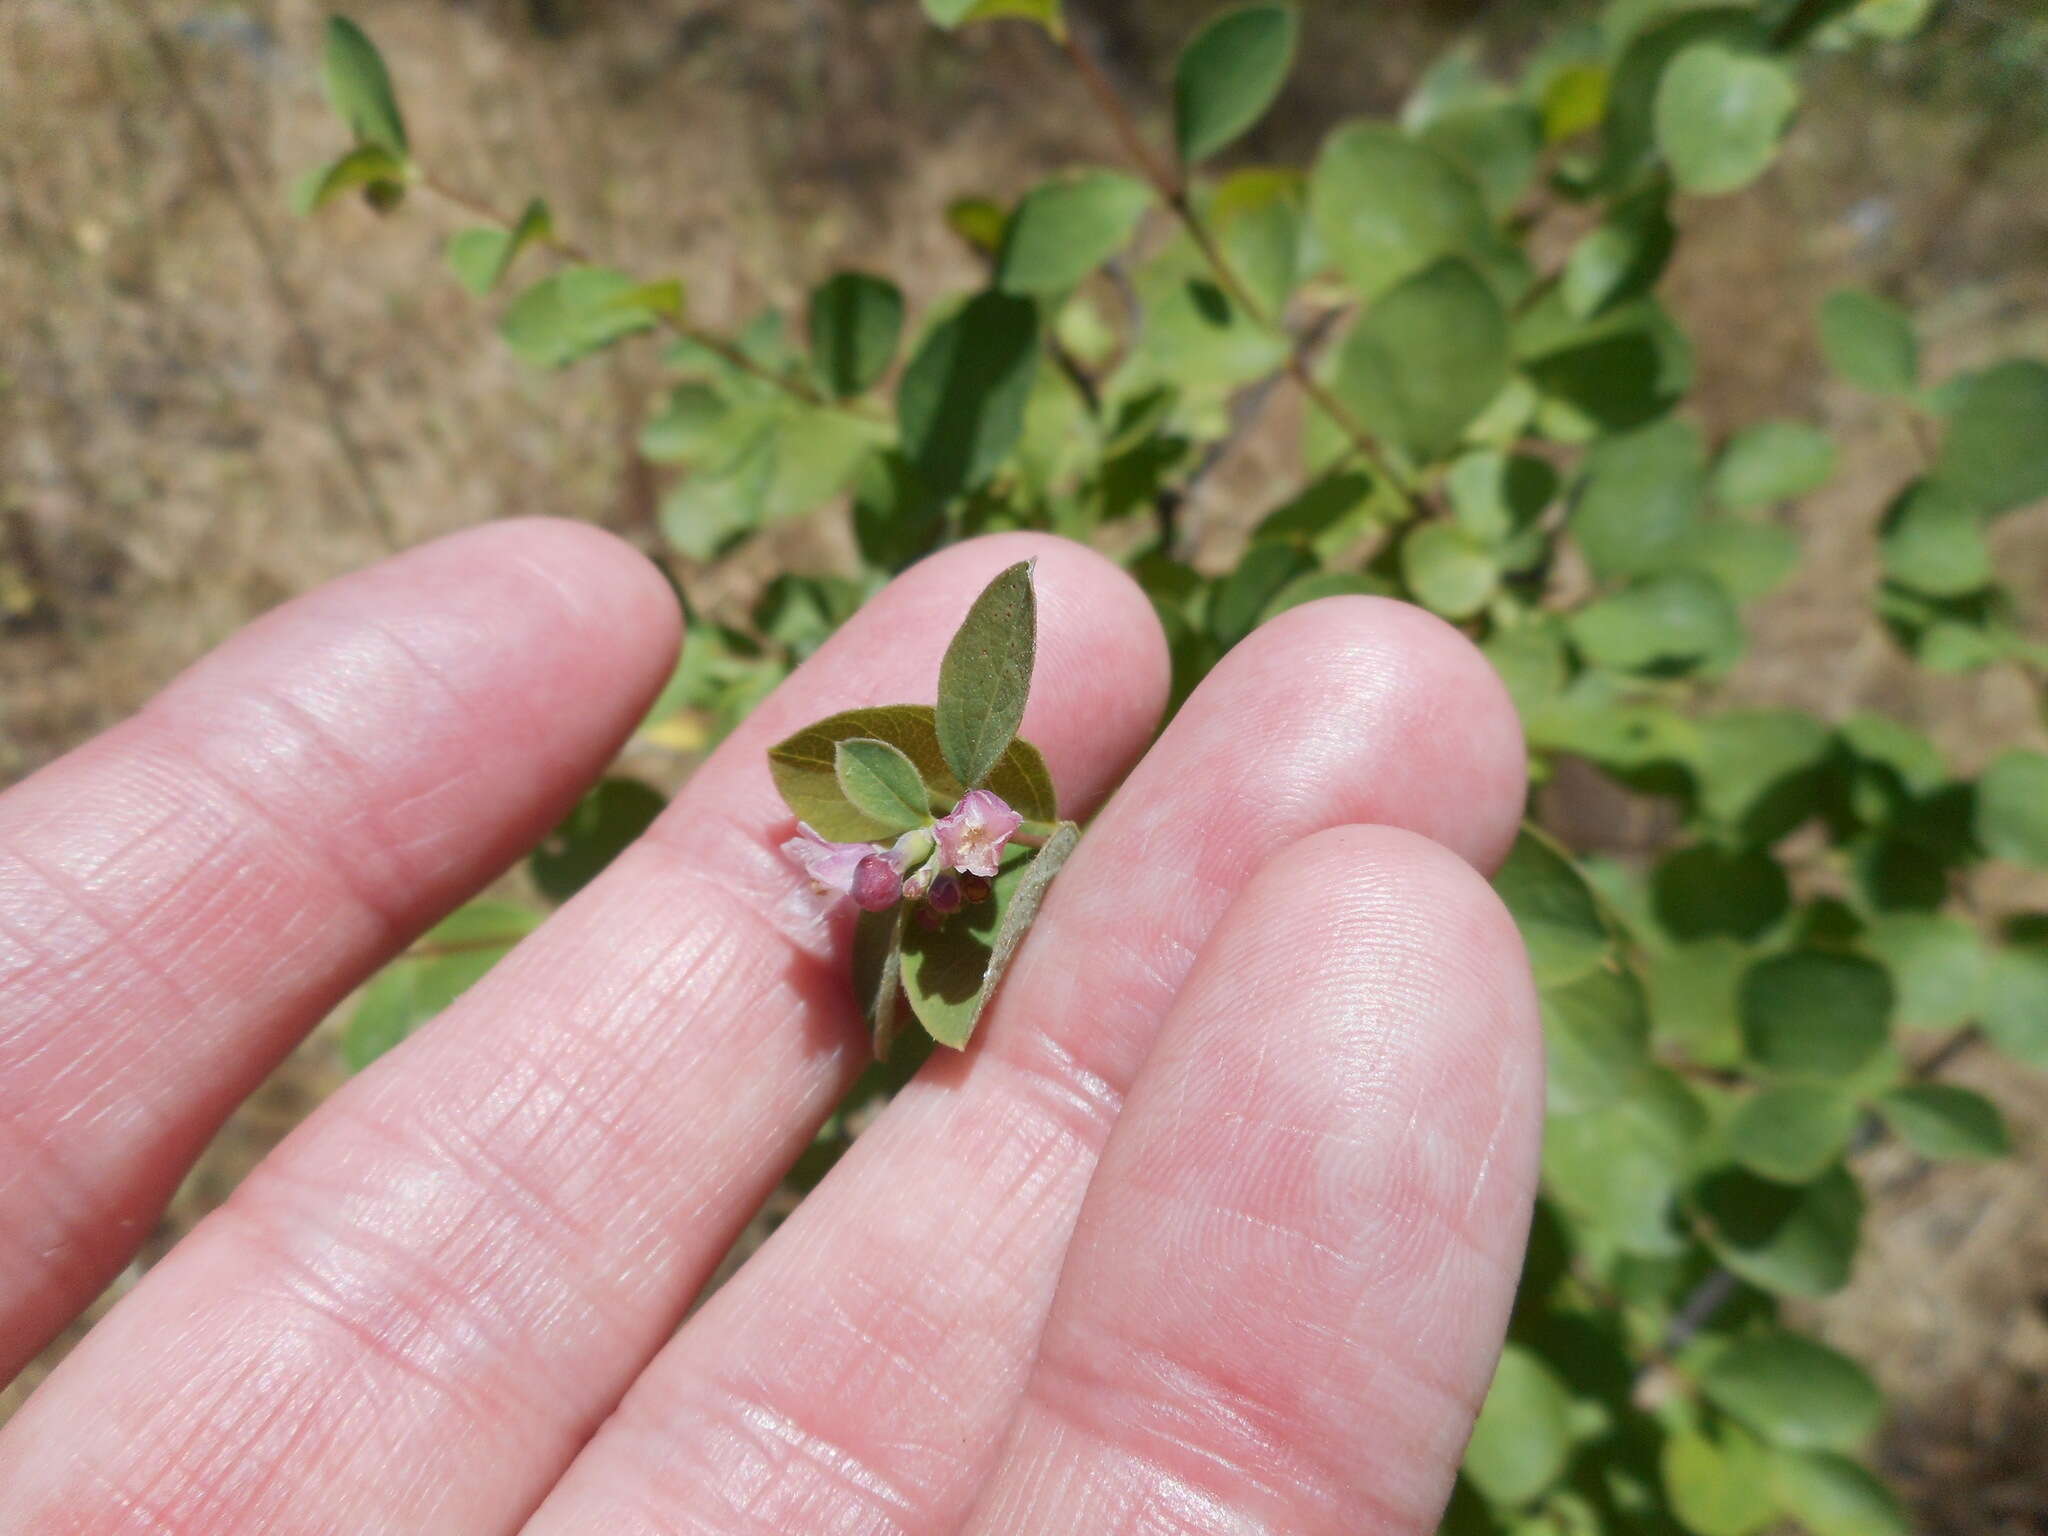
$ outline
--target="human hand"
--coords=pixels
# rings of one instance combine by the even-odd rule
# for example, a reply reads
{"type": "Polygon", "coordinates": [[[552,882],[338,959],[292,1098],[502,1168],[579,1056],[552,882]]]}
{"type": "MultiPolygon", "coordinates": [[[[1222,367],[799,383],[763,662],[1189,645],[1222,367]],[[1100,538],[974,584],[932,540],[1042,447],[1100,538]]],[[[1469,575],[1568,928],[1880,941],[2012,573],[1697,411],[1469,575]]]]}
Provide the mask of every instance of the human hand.
{"type": "MultiPolygon", "coordinates": [[[[1149,749],[1168,671],[1152,609],[1125,575],[1075,544],[1015,534],[936,555],[883,592],[718,750],[647,837],[443,1015],[329,1100],[97,1327],[0,1435],[0,1532],[56,1533],[563,1533],[1424,1532],[1432,1529],[1496,1355],[1521,1258],[1540,1138],[1541,1050],[1519,938],[1481,877],[1511,841],[1525,781],[1515,717],[1483,660],[1445,624],[1391,601],[1339,598],[1287,612],[1235,649],[1149,749]],[[822,915],[776,847],[790,831],[762,754],[768,742],[832,709],[931,697],[940,654],[967,603],[997,569],[1037,556],[1041,653],[1026,725],[1076,816],[1123,782],[1067,866],[970,1052],[939,1053],[776,1235],[684,1324],[691,1299],[860,1068],[868,1045],[842,959],[850,911],[822,915]]],[[[668,673],[678,617],[657,574],[606,536],[566,523],[502,523],[437,543],[299,599],[226,644],[136,717],[0,798],[0,1376],[11,1374],[127,1261],[177,1180],[239,1098],[354,984],[545,833],[608,760],[668,673]]]]}

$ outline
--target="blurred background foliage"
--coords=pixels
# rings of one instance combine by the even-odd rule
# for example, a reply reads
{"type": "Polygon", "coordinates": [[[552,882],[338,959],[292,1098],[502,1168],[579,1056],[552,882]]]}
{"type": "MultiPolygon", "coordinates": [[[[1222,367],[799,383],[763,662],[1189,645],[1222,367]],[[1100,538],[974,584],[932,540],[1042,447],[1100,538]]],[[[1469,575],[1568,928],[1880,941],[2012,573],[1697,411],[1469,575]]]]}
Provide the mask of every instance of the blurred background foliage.
{"type": "MultiPolygon", "coordinates": [[[[2039,1531],[2047,1522],[2044,1084],[1981,1046],[2048,1058],[2038,912],[2047,906],[2040,668],[2048,563],[2037,364],[2048,345],[2048,18],[2025,0],[1763,5],[1770,31],[1806,33],[1795,77],[1723,7],[1319,1],[1301,6],[1303,66],[1224,159],[1211,219],[1248,291],[1232,295],[1145,196],[1116,124],[1046,37],[1017,21],[943,34],[908,0],[456,0],[354,7],[392,63],[411,147],[433,185],[635,276],[561,276],[432,195],[384,219],[350,196],[307,226],[286,205],[344,142],[322,97],[315,7],[19,0],[0,19],[0,624],[0,775],[21,774],[115,717],[253,612],[388,548],[511,511],[569,512],[608,525],[662,557],[693,606],[693,650],[619,772],[502,890],[437,930],[253,1100],[186,1187],[150,1250],[157,1254],[338,1077],[438,1007],[641,826],[706,746],[888,570],[936,537],[1022,522],[1091,536],[1134,562],[1172,626],[1188,680],[1275,606],[1330,590],[1399,591],[1470,627],[1513,682],[1540,754],[1538,820],[1502,881],[1530,936],[1551,1026],[1553,1122],[1526,1301],[1452,1515],[1455,1529],[1616,1530],[2039,1531]],[[1405,178],[1433,178],[1428,252],[1347,242],[1343,208],[1405,178]],[[1677,25],[1710,56],[1653,72],[1629,142],[1608,102],[1634,40],[1677,25]],[[1272,379],[1290,351],[1241,313],[1259,302],[1296,317],[1295,346],[1352,431],[1272,379]],[[975,301],[949,355],[927,328],[991,276],[1009,296],[975,301]],[[960,355],[986,411],[954,453],[960,355]],[[696,332],[541,370],[660,323],[696,332]],[[1320,162],[1312,184],[1221,174],[1320,162]],[[508,299],[469,302],[516,255],[508,299]],[[900,284],[821,282],[850,265],[900,284]],[[1045,182],[1076,164],[1122,175],[1045,182]]],[[[1075,1],[1073,35],[1154,146],[1172,142],[1174,58],[1210,6],[1075,1]]],[[[404,183],[403,149],[370,111],[348,187],[404,183]]],[[[829,1138],[764,1223],[829,1162],[829,1138]]]]}

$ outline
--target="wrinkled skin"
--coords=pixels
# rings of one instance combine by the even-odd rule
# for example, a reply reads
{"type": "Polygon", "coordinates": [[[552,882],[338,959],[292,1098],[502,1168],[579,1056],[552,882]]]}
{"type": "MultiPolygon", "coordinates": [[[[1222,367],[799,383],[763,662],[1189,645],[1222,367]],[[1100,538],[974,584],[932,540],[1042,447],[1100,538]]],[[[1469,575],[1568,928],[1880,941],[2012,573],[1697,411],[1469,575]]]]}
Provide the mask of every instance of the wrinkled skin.
{"type": "MultiPolygon", "coordinates": [[[[1291,610],[1234,650],[1155,743],[1168,666],[1151,607],[1119,569],[1077,546],[1020,534],[961,545],[900,577],[708,761],[656,828],[456,1005],[325,1103],[99,1325],[0,1435],[0,1529],[15,1535],[402,1533],[1420,1533],[1432,1530],[1498,1349],[1524,1240],[1541,1125],[1536,1013],[1516,932],[1482,878],[1509,845],[1524,789],[1521,743],[1503,690],[1456,632],[1411,607],[1346,597],[1291,610]],[[843,960],[851,903],[821,903],[778,849],[791,832],[763,758],[768,742],[831,710],[932,697],[940,653],[970,595],[1001,567],[1037,557],[1042,648],[1025,733],[1046,751],[1070,814],[1098,814],[969,1053],[935,1059],[746,1267],[683,1321],[716,1263],[864,1063],[843,960]]],[[[679,621],[663,582],[623,545],[575,524],[492,524],[333,583],[254,624],[128,721],[0,798],[0,1357],[15,1370],[126,1263],[184,1170],[232,1107],[349,988],[544,834],[608,760],[670,670],[679,621]]]]}

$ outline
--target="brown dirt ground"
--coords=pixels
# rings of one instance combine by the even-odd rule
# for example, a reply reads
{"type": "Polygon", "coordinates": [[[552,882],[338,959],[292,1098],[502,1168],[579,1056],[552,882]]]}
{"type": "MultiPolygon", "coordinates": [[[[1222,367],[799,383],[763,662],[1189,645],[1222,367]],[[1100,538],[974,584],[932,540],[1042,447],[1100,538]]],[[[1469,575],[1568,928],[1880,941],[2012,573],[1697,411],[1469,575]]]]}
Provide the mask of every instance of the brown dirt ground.
{"type": "MultiPolygon", "coordinates": [[[[334,142],[312,66],[321,7],[310,0],[10,0],[0,18],[0,784],[22,775],[133,708],[180,667],[262,609],[386,550],[373,501],[404,545],[490,517],[541,511],[585,516],[651,545],[654,480],[631,453],[631,430],[657,378],[646,348],[543,380],[517,369],[437,264],[452,218],[424,206],[385,221],[350,206],[303,226],[284,210],[284,187],[334,142]],[[184,64],[189,94],[166,73],[144,30],[151,13],[184,64]]],[[[936,213],[955,195],[1016,192],[1053,165],[1115,154],[1054,58],[1023,29],[990,28],[959,44],[935,38],[904,0],[359,0],[353,8],[394,59],[416,142],[443,177],[508,206],[539,189],[583,242],[634,268],[680,273],[701,316],[726,321],[794,300],[836,262],[905,275],[914,302],[973,275],[936,213]]],[[[1737,698],[1842,712],[1881,707],[1934,732],[1964,769],[2011,742],[2043,740],[2037,699],[2016,674],[1930,679],[1903,665],[1867,616],[1875,516],[1916,458],[1903,424],[1821,378],[1809,320],[1818,297],[1842,280],[1875,281],[1919,306],[1937,371],[2048,343],[2048,144],[1973,91],[1967,51],[1936,86],[1901,65],[1830,66],[1782,168],[1748,194],[1695,207],[1670,293],[1700,341],[1699,415],[1715,431],[1773,412],[1817,415],[1842,437],[1850,470],[1796,513],[1809,564],[1756,618],[1757,649],[1732,686],[1737,698]]],[[[1928,1171],[1886,1148],[1871,1156],[1872,1238],[1853,1288],[1817,1311],[1821,1330],[1874,1363],[1897,1408],[1883,1451],[1931,1530],[2010,1536],[2048,1531],[2048,1081],[1967,1058],[1955,1074],[1999,1098],[2019,1131],[2020,1154],[1997,1167],[1928,1171]]],[[[1511,51],[1541,6],[1414,1],[1376,6],[1367,27],[1354,0],[1319,0],[1305,74],[1253,151],[1298,160],[1337,117],[1390,108],[1433,46],[1467,25],[1511,51]]],[[[322,1029],[237,1116],[186,1184],[125,1287],[340,1079],[331,1030],[322,1029]]],[[[1288,411],[1204,486],[1203,512],[1223,534],[1285,485],[1288,411]]],[[[1171,0],[1095,5],[1097,42],[1143,100],[1182,8],[1171,0]]],[[[2048,597],[2048,512],[2004,524],[2001,565],[2024,599],[2048,597]]],[[[1597,801],[1581,811],[1625,833],[1634,808],[1597,801]]],[[[4,1418],[62,1346],[0,1396],[4,1418]]],[[[1979,893],[1996,908],[2040,897],[2017,885],[1979,893]]],[[[635,766],[672,780],[686,765],[657,755],[635,766]]]]}

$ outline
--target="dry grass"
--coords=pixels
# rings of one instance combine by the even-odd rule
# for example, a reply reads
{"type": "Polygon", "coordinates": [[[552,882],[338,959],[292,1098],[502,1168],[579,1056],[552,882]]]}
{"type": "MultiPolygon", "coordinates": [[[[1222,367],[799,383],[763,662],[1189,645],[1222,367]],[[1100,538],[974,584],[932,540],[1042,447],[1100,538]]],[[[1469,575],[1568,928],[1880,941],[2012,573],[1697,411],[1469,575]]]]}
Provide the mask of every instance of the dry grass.
{"type": "MultiPolygon", "coordinates": [[[[489,316],[441,275],[437,246],[456,223],[430,206],[383,221],[352,205],[304,227],[284,212],[284,186],[334,142],[312,69],[319,8],[308,0],[226,5],[179,0],[9,0],[0,24],[0,782],[23,774],[134,707],[182,665],[262,609],[385,550],[367,481],[405,543],[515,512],[567,512],[652,543],[653,479],[631,452],[631,429],[658,377],[646,348],[542,380],[520,371],[489,338],[489,316]],[[153,9],[228,157],[225,175],[140,24],[153,9]]],[[[903,275],[915,301],[972,277],[936,211],[964,192],[1013,193],[1049,166],[1115,153],[1052,58],[1019,29],[991,29],[962,46],[934,39],[905,0],[362,0],[354,7],[395,60],[417,143],[441,176],[508,206],[541,189],[582,242],[636,268],[682,274],[702,317],[723,323],[793,300],[842,260],[903,275]],[[534,30],[540,11],[572,22],[558,38],[534,30]]],[[[1873,275],[1922,305],[1937,369],[2048,340],[2048,148],[2000,142],[1983,114],[1925,105],[1871,75],[1836,67],[1783,169],[1751,194],[1695,208],[1671,295],[1700,340],[1700,416],[1716,431],[1772,411],[1820,417],[1844,439],[1849,471],[1797,514],[1810,563],[1758,616],[1758,647],[1735,683],[1739,697],[1817,709],[1884,708],[1932,731],[1967,770],[1997,745],[2042,738],[2037,699],[2016,675],[1929,679],[1900,662],[1868,617],[1872,523],[1917,453],[1902,424],[1821,380],[1807,317],[1829,286],[1873,275]]],[[[2041,1447],[2048,1269],[2048,1083],[1969,1061],[1959,1073],[1999,1098],[2020,1130],[2020,1156],[1997,1167],[1928,1174],[1888,1151],[1872,1159],[1873,1237],[1854,1288],[1819,1311],[1819,1327],[1876,1364],[1899,1408],[1885,1451],[1935,1529],[2003,1535],[2048,1529],[2048,1452],[2041,1447]]],[[[1260,147],[1299,159],[1333,117],[1391,105],[1429,43],[1474,6],[1379,6],[1370,35],[1344,0],[1311,7],[1315,61],[1260,147]]],[[[323,1031],[236,1118],[175,1201],[143,1261],[161,1253],[340,1076],[323,1031]]],[[[1273,500],[1284,480],[1291,412],[1285,409],[1206,486],[1200,511],[1225,530],[1273,500]]],[[[1096,7],[1111,64],[1141,82],[1181,7],[1161,1],[1096,7]]],[[[2001,567],[2025,597],[2048,597],[2048,523],[2036,512],[2001,532],[2001,567]]],[[[1531,7],[1497,7],[1493,27],[1509,46],[1531,7]]],[[[2015,887],[1983,893],[1999,908],[2040,894],[2015,887]]],[[[2,1415],[42,1373],[0,1395],[2,1415]]]]}

